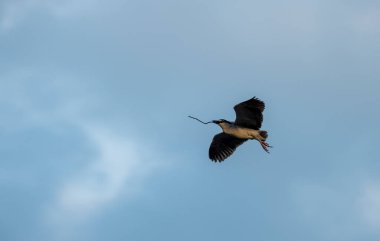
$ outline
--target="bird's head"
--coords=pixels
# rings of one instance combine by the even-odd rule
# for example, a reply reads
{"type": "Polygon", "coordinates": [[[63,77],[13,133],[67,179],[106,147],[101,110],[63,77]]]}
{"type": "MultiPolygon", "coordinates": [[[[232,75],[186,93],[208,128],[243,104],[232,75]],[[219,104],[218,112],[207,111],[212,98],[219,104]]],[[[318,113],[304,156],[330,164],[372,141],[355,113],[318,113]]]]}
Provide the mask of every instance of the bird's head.
{"type": "Polygon", "coordinates": [[[224,119],[220,119],[218,120],[213,120],[212,122],[218,125],[223,124],[221,123],[226,123],[230,124],[232,123],[224,119]]]}

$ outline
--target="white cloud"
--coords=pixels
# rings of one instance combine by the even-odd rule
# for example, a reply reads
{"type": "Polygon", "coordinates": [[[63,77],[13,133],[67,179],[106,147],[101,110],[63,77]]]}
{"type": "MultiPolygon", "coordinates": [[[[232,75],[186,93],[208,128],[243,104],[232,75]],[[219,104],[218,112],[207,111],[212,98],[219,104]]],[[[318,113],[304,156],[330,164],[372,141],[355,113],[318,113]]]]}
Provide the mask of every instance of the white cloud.
{"type": "Polygon", "coordinates": [[[120,136],[110,133],[106,130],[100,128],[86,127],[85,132],[90,141],[94,143],[98,153],[94,160],[83,170],[79,171],[78,175],[66,181],[62,187],[58,191],[56,204],[61,211],[66,214],[71,213],[68,217],[72,217],[72,215],[82,216],[82,218],[99,209],[106,204],[117,198],[119,194],[123,191],[128,180],[139,175],[139,169],[146,169],[138,152],[133,143],[120,136]]]}
{"type": "Polygon", "coordinates": [[[95,146],[98,152],[88,166],[83,169],[78,171],[76,175],[64,181],[63,185],[57,189],[56,196],[54,200],[47,209],[46,221],[50,229],[53,230],[51,239],[56,240],[69,240],[77,235],[81,228],[88,220],[101,213],[106,208],[111,206],[113,202],[119,198],[128,197],[140,191],[141,186],[141,182],[153,168],[154,164],[148,161],[141,153],[133,142],[104,128],[92,126],[88,123],[84,123],[82,127],[87,137],[95,146]]]}

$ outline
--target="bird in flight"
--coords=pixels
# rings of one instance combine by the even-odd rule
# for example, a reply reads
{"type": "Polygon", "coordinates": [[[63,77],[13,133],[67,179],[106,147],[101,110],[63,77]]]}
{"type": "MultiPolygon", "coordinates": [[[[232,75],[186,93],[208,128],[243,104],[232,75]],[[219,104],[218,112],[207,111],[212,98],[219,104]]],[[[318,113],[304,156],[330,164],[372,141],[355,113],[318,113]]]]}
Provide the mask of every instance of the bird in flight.
{"type": "Polygon", "coordinates": [[[265,103],[258,98],[254,97],[246,101],[240,103],[234,106],[236,117],[235,122],[232,122],[222,119],[205,122],[202,121],[197,118],[190,116],[189,117],[197,120],[205,124],[213,123],[218,125],[222,128],[223,132],[215,135],[209,149],[209,157],[212,161],[219,162],[223,161],[233,154],[236,148],[248,140],[257,140],[268,154],[271,147],[266,141],[268,137],[268,131],[260,130],[263,120],[263,112],[265,108],[265,103]]]}

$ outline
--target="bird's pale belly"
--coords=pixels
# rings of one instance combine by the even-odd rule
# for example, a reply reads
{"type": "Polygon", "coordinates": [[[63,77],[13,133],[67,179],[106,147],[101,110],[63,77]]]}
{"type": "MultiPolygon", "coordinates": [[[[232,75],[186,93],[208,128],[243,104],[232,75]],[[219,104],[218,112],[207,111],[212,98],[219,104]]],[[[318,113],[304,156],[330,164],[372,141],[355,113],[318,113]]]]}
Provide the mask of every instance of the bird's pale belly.
{"type": "Polygon", "coordinates": [[[223,131],[227,134],[229,134],[238,138],[245,139],[259,139],[260,137],[259,131],[257,130],[245,128],[239,127],[234,127],[236,128],[231,128],[223,131]]]}

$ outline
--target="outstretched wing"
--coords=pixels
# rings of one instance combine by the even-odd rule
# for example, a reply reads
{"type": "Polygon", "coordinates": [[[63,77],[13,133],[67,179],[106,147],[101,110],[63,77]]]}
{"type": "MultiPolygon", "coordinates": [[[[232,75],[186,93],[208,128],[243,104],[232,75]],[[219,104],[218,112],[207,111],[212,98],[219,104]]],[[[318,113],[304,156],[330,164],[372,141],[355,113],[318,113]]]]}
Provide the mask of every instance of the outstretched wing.
{"type": "Polygon", "coordinates": [[[263,119],[263,114],[261,113],[265,110],[265,106],[264,102],[259,99],[255,97],[236,105],[234,108],[236,114],[236,118],[235,123],[236,125],[240,126],[257,130],[261,128],[262,123],[263,119]]]}
{"type": "Polygon", "coordinates": [[[213,161],[218,162],[216,161],[220,162],[224,160],[231,155],[235,151],[237,147],[246,141],[246,139],[242,139],[231,136],[222,132],[222,133],[215,135],[210,146],[209,151],[209,158],[213,161]]]}

